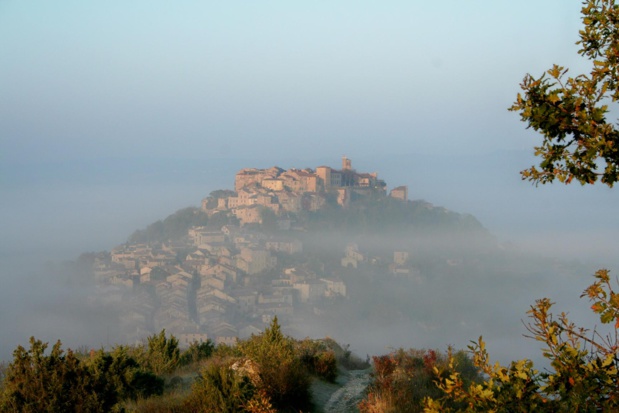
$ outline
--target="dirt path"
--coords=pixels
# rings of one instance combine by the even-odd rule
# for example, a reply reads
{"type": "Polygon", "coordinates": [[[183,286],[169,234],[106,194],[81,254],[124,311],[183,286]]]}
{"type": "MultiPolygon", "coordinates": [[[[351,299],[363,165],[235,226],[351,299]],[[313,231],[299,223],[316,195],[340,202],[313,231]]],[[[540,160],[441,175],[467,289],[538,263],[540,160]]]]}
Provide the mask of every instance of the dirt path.
{"type": "Polygon", "coordinates": [[[349,371],[347,380],[342,387],[337,390],[330,396],[323,409],[324,413],[335,413],[356,412],[358,411],[357,406],[364,396],[364,391],[370,382],[370,369],[366,370],[349,371]]]}

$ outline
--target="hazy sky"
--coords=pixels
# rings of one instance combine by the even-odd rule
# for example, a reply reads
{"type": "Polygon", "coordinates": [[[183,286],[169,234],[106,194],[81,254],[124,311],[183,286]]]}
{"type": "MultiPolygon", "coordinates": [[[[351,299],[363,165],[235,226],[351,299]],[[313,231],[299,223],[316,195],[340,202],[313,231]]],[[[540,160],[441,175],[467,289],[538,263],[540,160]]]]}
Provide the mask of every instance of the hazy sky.
{"type": "Polygon", "coordinates": [[[0,115],[2,155],[8,159],[57,160],[103,157],[168,156],[183,158],[206,158],[235,155],[263,158],[299,153],[315,156],[356,156],[414,152],[465,153],[502,149],[529,149],[533,143],[516,116],[506,111],[518,92],[518,83],[527,71],[538,75],[555,63],[573,66],[579,62],[576,52],[580,2],[554,1],[452,1],[430,2],[404,1],[221,2],[203,1],[118,1],[94,2],[72,1],[4,1],[0,5],[0,115]]]}

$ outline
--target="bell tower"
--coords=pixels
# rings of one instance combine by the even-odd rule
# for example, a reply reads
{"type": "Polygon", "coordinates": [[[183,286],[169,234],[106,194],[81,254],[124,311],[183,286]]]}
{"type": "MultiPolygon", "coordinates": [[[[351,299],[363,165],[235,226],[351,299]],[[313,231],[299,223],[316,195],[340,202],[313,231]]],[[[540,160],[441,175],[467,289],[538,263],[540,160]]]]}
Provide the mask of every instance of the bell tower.
{"type": "Polygon", "coordinates": [[[342,159],[342,170],[344,171],[348,171],[352,169],[351,162],[352,161],[345,156],[343,156],[342,159]]]}

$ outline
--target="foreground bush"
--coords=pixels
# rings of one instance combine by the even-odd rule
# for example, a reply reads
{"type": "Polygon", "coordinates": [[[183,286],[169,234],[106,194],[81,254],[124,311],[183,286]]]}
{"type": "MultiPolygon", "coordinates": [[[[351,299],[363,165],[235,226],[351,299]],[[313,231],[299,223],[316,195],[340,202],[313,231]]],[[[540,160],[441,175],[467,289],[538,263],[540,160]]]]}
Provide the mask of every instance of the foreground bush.
{"type": "Polygon", "coordinates": [[[337,371],[334,353],[321,343],[309,340],[297,341],[282,334],[277,318],[275,318],[269,327],[261,334],[239,342],[235,347],[217,346],[187,398],[184,406],[187,412],[241,412],[264,413],[308,411],[310,406],[309,379],[312,372],[325,379],[333,379],[337,371]]]}
{"type": "Polygon", "coordinates": [[[167,374],[172,372],[179,365],[180,359],[180,352],[177,339],[172,335],[168,338],[165,332],[165,328],[158,334],[147,337],[147,344],[146,361],[149,368],[152,371],[156,374],[167,374]]]}
{"type": "Polygon", "coordinates": [[[411,413],[422,412],[424,407],[423,403],[426,398],[439,396],[441,392],[437,385],[442,377],[448,375],[450,371],[458,371],[463,380],[472,383],[480,380],[479,373],[465,353],[461,351],[454,353],[450,350],[446,356],[434,350],[400,349],[387,355],[373,357],[374,372],[372,373],[373,379],[369,387],[367,397],[358,405],[361,413],[380,413],[384,412],[403,413],[411,413]],[[450,366],[449,360],[457,361],[450,366]]]}
{"type": "Polygon", "coordinates": [[[327,337],[323,340],[321,340],[328,348],[334,352],[337,364],[342,367],[348,370],[364,370],[370,368],[370,358],[369,356],[364,360],[352,352],[349,344],[343,345],[338,344],[335,340],[327,337]]]}
{"type": "Polygon", "coordinates": [[[307,410],[310,404],[309,383],[309,375],[296,349],[295,341],[291,338],[283,335],[276,316],[270,326],[262,333],[238,344],[239,349],[242,354],[258,366],[254,383],[258,389],[263,393],[277,410],[286,411],[292,411],[307,410]]]}
{"type": "Polygon", "coordinates": [[[245,412],[245,407],[252,398],[256,390],[249,377],[232,369],[228,362],[217,361],[211,363],[205,368],[197,382],[194,385],[191,393],[186,402],[187,411],[196,412],[228,413],[245,412]]]}
{"type": "Polygon", "coordinates": [[[545,344],[543,354],[550,362],[550,370],[540,372],[535,370],[530,360],[514,361],[507,367],[491,363],[482,338],[470,347],[474,357],[475,365],[484,372],[487,380],[474,384],[466,383],[457,371],[440,381],[441,396],[426,400],[426,412],[530,412],[619,412],[619,378],[617,366],[617,353],[619,349],[619,294],[613,290],[607,270],[599,270],[595,276],[597,280],[582,293],[593,302],[591,309],[599,315],[602,324],[615,323],[609,335],[602,335],[595,330],[589,331],[570,322],[564,312],[556,317],[551,313],[552,302],[546,298],[537,301],[528,312],[531,321],[527,327],[531,337],[545,344]],[[455,403],[465,407],[452,408],[455,403]]]}
{"type": "Polygon", "coordinates": [[[330,382],[334,382],[337,376],[337,361],[335,351],[330,348],[322,341],[308,339],[297,342],[296,351],[302,363],[308,372],[322,379],[330,382]]]}
{"type": "Polygon", "coordinates": [[[112,353],[97,352],[92,355],[91,359],[83,360],[79,359],[72,350],[64,351],[59,340],[52,348],[50,353],[46,354],[47,344],[31,337],[28,351],[20,345],[14,352],[13,360],[6,369],[5,376],[0,389],[0,412],[107,412],[120,410],[120,404],[122,400],[159,394],[163,391],[163,381],[151,373],[142,370],[136,360],[127,355],[122,349],[112,353]]]}
{"type": "Polygon", "coordinates": [[[183,366],[199,362],[199,361],[207,359],[212,356],[215,349],[215,345],[211,339],[204,342],[194,342],[180,355],[179,364],[183,366]]]}

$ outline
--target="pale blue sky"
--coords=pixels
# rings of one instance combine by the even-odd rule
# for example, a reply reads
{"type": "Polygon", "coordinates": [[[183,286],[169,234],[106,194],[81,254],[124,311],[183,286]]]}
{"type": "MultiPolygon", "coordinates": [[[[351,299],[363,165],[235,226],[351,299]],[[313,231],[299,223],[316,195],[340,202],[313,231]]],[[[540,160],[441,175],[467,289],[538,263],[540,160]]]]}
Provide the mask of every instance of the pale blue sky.
{"type": "Polygon", "coordinates": [[[3,155],[10,159],[81,159],[95,157],[171,156],[178,158],[223,157],[234,155],[270,158],[294,154],[331,157],[416,152],[472,152],[530,148],[534,143],[515,114],[506,111],[518,91],[518,83],[527,71],[538,74],[555,63],[573,66],[580,62],[576,52],[580,2],[554,1],[453,1],[431,2],[405,1],[264,1],[258,2],[164,1],[4,1],[0,3],[0,143],[3,155]]]}

